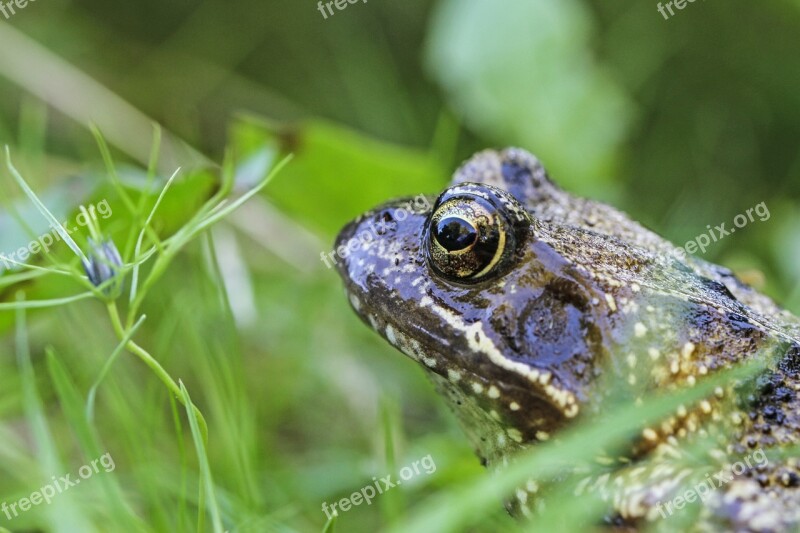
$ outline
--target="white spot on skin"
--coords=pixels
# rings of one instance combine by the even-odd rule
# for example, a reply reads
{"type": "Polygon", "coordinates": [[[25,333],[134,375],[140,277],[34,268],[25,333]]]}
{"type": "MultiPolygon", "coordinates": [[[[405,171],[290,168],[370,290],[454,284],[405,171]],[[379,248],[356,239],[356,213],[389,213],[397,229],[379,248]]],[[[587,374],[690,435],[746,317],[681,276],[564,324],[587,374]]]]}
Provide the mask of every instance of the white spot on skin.
{"type": "Polygon", "coordinates": [[[461,378],[461,374],[458,372],[454,370],[450,369],[448,369],[448,379],[452,382],[458,382],[461,378]]]}
{"type": "Polygon", "coordinates": [[[635,336],[639,338],[640,338],[645,336],[647,332],[647,329],[642,322],[637,322],[634,327],[635,336]]]}
{"type": "Polygon", "coordinates": [[[352,307],[357,311],[360,311],[361,307],[361,305],[360,301],[354,294],[350,294],[349,296],[352,307]]]}
{"type": "Polygon", "coordinates": [[[691,355],[695,352],[695,346],[692,342],[688,342],[683,346],[681,356],[686,360],[690,359],[691,355]]]}
{"type": "Polygon", "coordinates": [[[755,484],[751,484],[743,481],[736,480],[730,484],[727,492],[724,497],[724,501],[730,504],[734,503],[737,499],[746,500],[757,494],[759,490],[755,484]]]}
{"type": "Polygon", "coordinates": [[[616,302],[614,298],[611,294],[607,293],[606,292],[605,297],[606,301],[609,307],[613,312],[617,311],[617,307],[616,302]]]}
{"type": "Polygon", "coordinates": [[[510,438],[516,442],[522,442],[523,438],[522,433],[518,430],[514,428],[509,428],[507,432],[510,438]]]}
{"type": "Polygon", "coordinates": [[[393,345],[396,346],[397,344],[397,340],[394,329],[391,325],[387,325],[385,331],[387,340],[393,345]]]}
{"type": "Polygon", "coordinates": [[[528,496],[527,492],[521,489],[517,489],[516,491],[516,495],[521,504],[526,504],[528,496]]]}
{"type": "Polygon", "coordinates": [[[477,382],[473,382],[471,386],[472,386],[473,391],[477,394],[481,394],[483,391],[483,385],[477,382]]]}
{"type": "Polygon", "coordinates": [[[509,408],[513,411],[518,411],[520,408],[519,404],[516,402],[512,402],[509,404],[509,408]]]}
{"type": "Polygon", "coordinates": [[[545,441],[549,440],[550,436],[549,433],[540,430],[536,432],[535,437],[536,435],[537,440],[541,441],[545,441]]]}
{"type": "Polygon", "coordinates": [[[488,396],[493,399],[499,398],[500,394],[499,389],[495,386],[493,385],[489,387],[488,392],[488,396]]]}
{"type": "Polygon", "coordinates": [[[655,361],[656,360],[660,358],[660,351],[655,348],[651,348],[647,351],[651,359],[655,361]]]}

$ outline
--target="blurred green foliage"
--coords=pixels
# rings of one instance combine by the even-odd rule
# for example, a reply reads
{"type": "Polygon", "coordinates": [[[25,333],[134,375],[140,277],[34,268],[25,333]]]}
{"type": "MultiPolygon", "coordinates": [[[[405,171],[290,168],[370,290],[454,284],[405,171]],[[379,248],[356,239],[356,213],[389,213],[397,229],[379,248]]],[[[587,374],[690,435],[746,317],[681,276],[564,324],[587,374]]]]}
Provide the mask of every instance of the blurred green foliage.
{"type": "MultiPolygon", "coordinates": [[[[135,155],[151,141],[130,123],[125,101],[207,158],[176,159],[186,166],[152,225],[161,236],[171,236],[217,188],[224,153],[233,154],[240,193],[268,170],[279,153],[294,152],[295,159],[243,215],[195,242],[180,257],[144,304],[147,320],[136,336],[173,375],[181,379],[209,422],[208,460],[223,523],[233,531],[321,531],[327,520],[320,507],[431,453],[438,471],[341,515],[334,527],[341,531],[370,531],[403,524],[434,492],[451,506],[460,487],[480,487],[484,474],[455,423],[418,369],[382,342],[350,313],[335,274],[318,261],[343,223],[371,206],[394,197],[439,192],[458,162],[486,146],[519,145],[539,155],[556,182],[576,193],[610,201],[678,244],[765,201],[772,215],[717,243],[703,257],[747,273],[762,272],[766,291],[799,312],[798,265],[800,261],[800,59],[797,55],[800,4],[787,0],[698,2],[665,21],[653,2],[440,0],[369,1],[323,19],[313,1],[275,0],[199,1],[44,0],[31,5],[0,26],[0,140],[11,145],[15,160],[53,211],[73,220],[79,206],[109,198],[114,214],[103,226],[122,244],[135,224],[110,186],[87,124],[117,129],[115,154],[127,192],[151,205],[173,168],[162,168],[153,188],[144,187],[145,161],[135,155]],[[85,78],[39,69],[42,50],[18,37],[24,33],[85,78]],[[119,99],[98,100],[90,82],[101,84],[119,99]]],[[[43,407],[32,413],[30,377],[20,365],[20,316],[0,310],[0,501],[14,501],[108,450],[118,463],[113,473],[61,495],[57,506],[35,508],[10,523],[13,531],[129,530],[186,531],[195,529],[201,468],[186,419],[157,380],[130,354],[121,355],[98,394],[95,425],[81,417],[86,395],[117,341],[97,301],[29,313],[25,325],[34,380],[43,407]]],[[[47,229],[4,174],[0,179],[0,253],[9,253],[47,229]]],[[[6,274],[0,278],[1,302],[12,302],[21,289],[29,301],[76,293],[66,280],[6,274]]],[[[497,501],[479,513],[477,530],[516,529],[497,501]]]]}

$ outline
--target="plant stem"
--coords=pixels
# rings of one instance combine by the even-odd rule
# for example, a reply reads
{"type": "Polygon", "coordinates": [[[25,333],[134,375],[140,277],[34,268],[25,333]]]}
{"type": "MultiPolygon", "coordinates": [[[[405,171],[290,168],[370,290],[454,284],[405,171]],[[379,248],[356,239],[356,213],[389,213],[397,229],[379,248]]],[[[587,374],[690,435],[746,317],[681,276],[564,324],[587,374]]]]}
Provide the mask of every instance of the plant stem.
{"type": "MultiPolygon", "coordinates": [[[[125,346],[127,350],[141,359],[161,380],[182,405],[188,407],[185,402],[180,388],[165,369],[161,365],[150,353],[130,339],[125,346]]],[[[124,341],[127,334],[122,325],[117,307],[115,303],[111,302],[107,306],[113,327],[120,341],[124,341]]],[[[208,443],[208,433],[207,424],[201,411],[194,405],[191,406],[196,414],[199,421],[200,428],[204,442],[208,443]]]]}

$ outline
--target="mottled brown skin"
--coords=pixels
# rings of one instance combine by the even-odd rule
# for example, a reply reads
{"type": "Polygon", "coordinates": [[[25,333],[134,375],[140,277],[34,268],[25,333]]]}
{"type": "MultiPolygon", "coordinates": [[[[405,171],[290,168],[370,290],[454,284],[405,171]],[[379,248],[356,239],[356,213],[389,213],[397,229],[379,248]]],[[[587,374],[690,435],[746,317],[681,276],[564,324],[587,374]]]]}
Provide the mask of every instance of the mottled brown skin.
{"type": "MultiPolygon", "coordinates": [[[[680,456],[681,447],[695,437],[713,437],[718,443],[713,455],[722,466],[755,450],[796,445],[800,438],[800,321],[721,267],[676,253],[674,246],[610,206],[571,196],[553,184],[536,158],[521,149],[481,152],[463,165],[431,209],[399,200],[364,214],[342,230],[336,245],[351,245],[351,253],[337,264],[354,309],[369,326],[428,370],[441,393],[448,399],[485,465],[504,466],[516,451],[550,438],[577,419],[599,414],[610,395],[636,400],[653,391],[692,385],[721,369],[780,349],[780,356],[746,399],[734,388],[719,388],[708,401],[682,409],[659,425],[645,429],[631,448],[629,461],[680,456]]],[[[701,524],[733,530],[778,531],[800,524],[800,475],[796,458],[748,469],[705,501],[701,524]]],[[[614,473],[635,489],[610,497],[609,521],[619,526],[636,527],[660,517],[654,506],[675,497],[681,472],[668,466],[656,471],[626,467],[614,473]]],[[[508,507],[515,513],[529,514],[539,488],[531,482],[508,507]]]]}

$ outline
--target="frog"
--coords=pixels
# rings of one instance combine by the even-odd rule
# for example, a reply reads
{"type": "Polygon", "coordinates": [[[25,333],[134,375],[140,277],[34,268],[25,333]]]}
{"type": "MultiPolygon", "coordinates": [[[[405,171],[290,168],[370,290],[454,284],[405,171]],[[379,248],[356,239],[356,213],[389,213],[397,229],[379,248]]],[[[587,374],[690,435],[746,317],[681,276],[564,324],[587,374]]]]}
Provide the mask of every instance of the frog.
{"type": "MultiPolygon", "coordinates": [[[[480,151],[458,167],[446,189],[424,202],[393,199],[355,218],[342,229],[336,240],[337,249],[346,251],[336,265],[351,307],[364,323],[420,366],[454,412],[482,464],[489,468],[512,468],[516,455],[558,438],[571,427],[601,414],[611,396],[639,403],[646,394],[695,385],[735,365],[770,357],[748,393],[730,386],[715,388],[711,396],[645,428],[630,444],[624,467],[614,471],[615,478],[635,488],[621,494],[610,491],[604,523],[613,529],[636,530],[665,519],[685,473],[674,467],[636,468],[648,460],[673,457],[694,439],[713,437],[715,448],[708,453],[729,472],[710,497],[703,498],[700,523],[713,530],[780,531],[800,525],[800,458],[796,454],[730,469],[736,458],[766,450],[789,450],[800,441],[800,320],[722,266],[692,256],[611,205],[573,195],[555,184],[538,158],[521,148],[480,151]]],[[[532,479],[505,503],[512,515],[531,516],[544,496],[538,483],[532,479]]]]}

